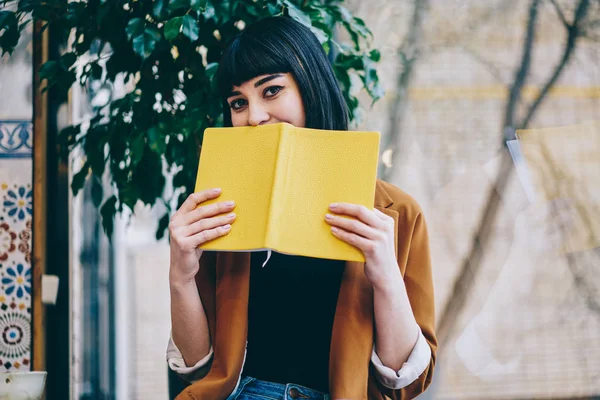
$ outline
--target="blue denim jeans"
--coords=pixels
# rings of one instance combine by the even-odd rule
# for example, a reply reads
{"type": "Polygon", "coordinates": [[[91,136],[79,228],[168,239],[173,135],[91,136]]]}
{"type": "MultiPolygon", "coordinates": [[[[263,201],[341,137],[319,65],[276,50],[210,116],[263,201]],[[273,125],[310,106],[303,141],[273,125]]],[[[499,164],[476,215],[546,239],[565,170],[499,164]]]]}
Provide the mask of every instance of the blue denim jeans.
{"type": "Polygon", "coordinates": [[[330,400],[329,396],[321,392],[295,384],[282,384],[260,380],[250,377],[242,377],[242,378],[237,388],[226,400],[294,400],[298,399],[303,400],[330,400]]]}

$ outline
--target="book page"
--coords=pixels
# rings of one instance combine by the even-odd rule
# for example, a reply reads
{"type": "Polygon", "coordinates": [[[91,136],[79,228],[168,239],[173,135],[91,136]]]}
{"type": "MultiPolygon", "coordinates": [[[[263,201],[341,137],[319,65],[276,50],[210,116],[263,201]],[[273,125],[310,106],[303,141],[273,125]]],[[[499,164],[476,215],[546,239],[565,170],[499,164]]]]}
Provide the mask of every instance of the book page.
{"type": "Polygon", "coordinates": [[[280,252],[313,257],[357,261],[365,261],[362,253],[357,249],[343,242],[331,234],[330,225],[325,222],[324,217],[330,204],[334,202],[346,202],[364,205],[373,209],[379,145],[379,132],[330,131],[296,128],[283,131],[280,159],[283,156],[285,161],[280,163],[274,188],[271,223],[273,241],[266,244],[280,252]]]}
{"type": "Polygon", "coordinates": [[[233,200],[237,203],[234,211],[237,216],[228,234],[203,245],[201,249],[236,251],[264,248],[267,218],[271,197],[275,166],[280,137],[279,132],[280,128],[277,124],[257,127],[221,128],[210,128],[205,131],[195,191],[216,187],[222,188],[222,195],[204,204],[209,204],[221,201],[233,200]]]}

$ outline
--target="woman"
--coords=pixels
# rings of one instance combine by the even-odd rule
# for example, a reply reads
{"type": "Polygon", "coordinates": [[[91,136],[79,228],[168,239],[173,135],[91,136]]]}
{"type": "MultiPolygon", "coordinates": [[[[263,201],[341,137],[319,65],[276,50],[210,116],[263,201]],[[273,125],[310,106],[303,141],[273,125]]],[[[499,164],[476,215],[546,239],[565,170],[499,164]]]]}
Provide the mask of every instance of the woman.
{"type": "MultiPolygon", "coordinates": [[[[377,181],[374,209],[343,203],[332,205],[324,219],[331,225],[332,234],[362,251],[367,262],[361,263],[309,258],[273,253],[265,268],[266,254],[262,252],[247,253],[203,252],[197,247],[235,229],[234,198],[203,206],[203,202],[220,196],[218,188],[192,194],[174,215],[170,224],[171,254],[170,276],[172,331],[167,357],[170,368],[192,383],[177,399],[357,399],[412,398],[424,391],[431,381],[435,361],[434,302],[426,225],[419,207],[413,199],[394,186],[377,181]],[[341,215],[356,217],[353,222],[341,215]]],[[[235,38],[224,51],[218,73],[219,88],[224,101],[224,121],[226,126],[243,126],[287,122],[299,127],[336,130],[348,130],[347,108],[327,57],[315,36],[304,26],[286,17],[271,17],[249,26],[235,38]]]]}

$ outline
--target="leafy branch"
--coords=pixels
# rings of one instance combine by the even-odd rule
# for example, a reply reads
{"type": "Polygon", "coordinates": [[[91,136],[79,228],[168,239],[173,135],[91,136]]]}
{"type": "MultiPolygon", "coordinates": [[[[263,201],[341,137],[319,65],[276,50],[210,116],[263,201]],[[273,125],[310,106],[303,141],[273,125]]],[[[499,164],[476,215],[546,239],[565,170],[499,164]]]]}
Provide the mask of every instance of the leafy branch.
{"type": "Polygon", "coordinates": [[[46,26],[59,27],[61,40],[67,44],[68,52],[45,63],[39,71],[41,79],[46,81],[45,90],[53,90],[60,99],[66,99],[69,90],[75,83],[87,88],[94,81],[111,86],[122,80],[131,91],[98,107],[92,120],[65,128],[59,135],[60,151],[64,157],[77,148],[83,149],[84,158],[81,169],[75,173],[71,188],[75,196],[88,179],[99,179],[108,173],[112,184],[111,193],[95,193],[94,202],[100,207],[104,229],[110,237],[115,214],[133,208],[139,202],[152,206],[158,203],[167,205],[167,211],[158,224],[157,239],[164,235],[172,205],[180,205],[194,187],[200,145],[205,128],[222,125],[221,104],[216,88],[215,74],[222,49],[244,26],[262,18],[275,15],[288,15],[311,29],[333,61],[333,66],[350,109],[351,119],[356,118],[359,105],[353,85],[359,82],[374,102],[383,95],[376,68],[381,54],[371,47],[372,33],[361,19],[354,16],[338,1],[303,0],[167,0],[141,1],[125,0],[76,2],[63,0],[11,0],[0,2],[4,9],[0,14],[0,46],[3,55],[12,53],[25,26],[33,20],[43,20],[46,26]],[[348,33],[350,43],[338,42],[335,33],[341,29],[348,33]],[[165,184],[173,183],[173,194],[166,195],[165,184]]]}

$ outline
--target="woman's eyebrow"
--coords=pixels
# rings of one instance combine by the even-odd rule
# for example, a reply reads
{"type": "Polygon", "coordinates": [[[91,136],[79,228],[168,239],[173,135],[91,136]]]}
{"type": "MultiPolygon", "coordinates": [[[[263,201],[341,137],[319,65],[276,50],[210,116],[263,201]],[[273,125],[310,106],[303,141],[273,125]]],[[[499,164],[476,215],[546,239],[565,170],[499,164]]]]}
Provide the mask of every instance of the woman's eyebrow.
{"type": "Polygon", "coordinates": [[[279,77],[283,76],[283,74],[275,74],[268,76],[259,80],[260,81],[255,82],[254,87],[256,88],[260,86],[269,81],[279,77]]]}
{"type": "MultiPolygon", "coordinates": [[[[261,79],[256,82],[255,81],[254,87],[257,88],[265,83],[269,81],[283,76],[283,74],[273,74],[261,79]]],[[[239,95],[241,95],[241,92],[237,91],[231,91],[227,97],[227,98],[239,95]]]]}

